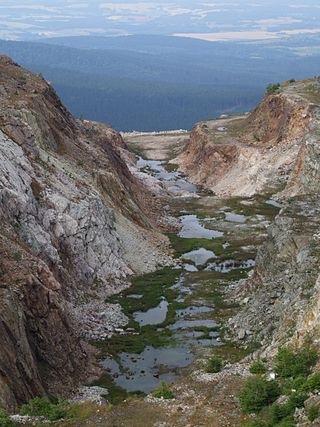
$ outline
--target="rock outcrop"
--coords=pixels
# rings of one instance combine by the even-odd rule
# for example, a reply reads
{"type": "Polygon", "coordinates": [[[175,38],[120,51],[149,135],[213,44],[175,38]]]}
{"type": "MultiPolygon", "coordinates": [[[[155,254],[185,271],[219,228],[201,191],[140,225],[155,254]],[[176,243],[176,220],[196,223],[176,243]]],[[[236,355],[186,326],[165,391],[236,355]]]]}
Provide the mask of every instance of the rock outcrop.
{"type": "Polygon", "coordinates": [[[268,229],[268,238],[258,252],[255,270],[250,278],[241,282],[232,290],[231,295],[237,302],[242,301],[242,307],[238,314],[229,321],[230,330],[238,339],[245,340],[253,340],[260,344],[272,354],[279,346],[291,343],[297,346],[302,346],[307,339],[320,345],[320,321],[319,317],[320,285],[320,270],[319,266],[320,246],[320,207],[318,197],[293,197],[280,212],[275,221],[268,229]]]}
{"type": "Polygon", "coordinates": [[[291,195],[316,190],[312,187],[317,170],[311,159],[317,157],[319,126],[319,92],[320,82],[318,78],[310,81],[286,83],[281,86],[279,92],[265,97],[261,104],[250,114],[237,117],[229,117],[207,122],[203,122],[195,126],[192,131],[190,141],[182,154],[175,161],[194,183],[203,185],[222,197],[235,196],[249,197],[255,194],[279,192],[287,187],[291,195]]]}
{"type": "MultiPolygon", "coordinates": [[[[169,262],[164,252],[168,242],[157,229],[157,212],[159,208],[153,194],[131,174],[125,162],[130,156],[120,135],[110,127],[101,124],[77,120],[64,107],[48,82],[26,71],[6,57],[0,57],[0,219],[1,223],[0,244],[0,333],[1,337],[0,360],[0,405],[10,409],[36,395],[66,392],[88,375],[92,350],[81,339],[104,336],[112,330],[108,308],[104,303],[106,296],[119,291],[128,284],[128,276],[152,270],[159,264],[169,262]]],[[[125,321],[120,315],[120,323],[125,321]]]]}
{"type": "Polygon", "coordinates": [[[282,199],[283,207],[268,230],[268,237],[258,253],[256,266],[251,277],[247,280],[240,282],[230,294],[237,301],[242,301],[242,307],[239,313],[229,321],[230,330],[234,337],[243,340],[249,340],[261,343],[267,354],[273,354],[279,346],[290,343],[299,347],[311,341],[319,347],[320,341],[320,320],[319,315],[320,287],[320,269],[319,265],[320,249],[320,207],[319,202],[320,178],[319,174],[320,168],[320,81],[316,80],[296,83],[285,90],[283,94],[272,96],[269,100],[279,97],[282,101],[286,97],[303,109],[298,114],[297,106],[288,117],[282,108],[277,121],[282,124],[273,134],[273,144],[285,144],[289,146],[295,143],[300,147],[286,184],[275,196],[282,199]],[[287,123],[285,132],[282,131],[283,123],[287,123]]]}

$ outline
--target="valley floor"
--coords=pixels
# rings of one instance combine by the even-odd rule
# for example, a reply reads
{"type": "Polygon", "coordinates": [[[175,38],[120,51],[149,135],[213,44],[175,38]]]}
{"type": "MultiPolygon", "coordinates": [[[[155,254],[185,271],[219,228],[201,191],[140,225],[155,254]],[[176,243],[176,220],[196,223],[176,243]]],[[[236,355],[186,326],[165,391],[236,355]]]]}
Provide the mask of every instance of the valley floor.
{"type": "Polygon", "coordinates": [[[248,373],[249,361],[243,362],[243,358],[251,352],[253,348],[232,343],[224,335],[224,323],[238,311],[238,305],[228,300],[226,293],[236,280],[247,277],[253,267],[257,248],[266,237],[266,228],[279,210],[278,206],[267,197],[220,199],[187,182],[169,161],[176,156],[183,147],[187,136],[146,135],[127,137],[126,142],[132,150],[144,157],[138,161],[139,176],[146,180],[151,175],[162,188],[162,197],[166,197],[173,217],[169,220],[179,225],[179,232],[169,234],[176,260],[176,266],[142,277],[133,283],[132,287],[118,296],[112,297],[112,302],[119,303],[130,320],[131,332],[127,335],[117,335],[98,345],[102,353],[102,364],[107,370],[105,375],[95,384],[109,388],[108,399],[116,404],[109,410],[102,410],[83,420],[79,419],[57,424],[61,426],[177,426],[208,426],[215,427],[240,426],[246,418],[240,413],[237,395],[248,373]],[[160,380],[173,381],[172,390],[175,398],[169,400],[157,399],[150,394],[156,387],[160,380]],[[206,368],[209,358],[216,355],[221,356],[228,366],[221,372],[216,374],[207,373],[206,368]],[[146,397],[131,396],[134,391],[147,393],[146,397]]]}

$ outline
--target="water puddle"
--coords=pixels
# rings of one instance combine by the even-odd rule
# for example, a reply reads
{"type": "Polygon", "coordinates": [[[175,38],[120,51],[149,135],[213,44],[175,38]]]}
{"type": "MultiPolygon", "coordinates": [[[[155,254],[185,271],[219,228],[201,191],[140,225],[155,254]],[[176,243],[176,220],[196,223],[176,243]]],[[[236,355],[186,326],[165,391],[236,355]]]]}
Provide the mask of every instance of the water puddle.
{"type": "Polygon", "coordinates": [[[172,172],[167,171],[164,166],[166,164],[164,161],[150,160],[146,160],[140,157],[137,163],[138,169],[142,172],[148,173],[155,177],[164,183],[168,190],[175,193],[181,193],[179,192],[195,194],[197,191],[197,187],[193,184],[188,181],[183,177],[182,173],[176,171],[172,172]]]}
{"type": "Polygon", "coordinates": [[[149,310],[145,312],[141,312],[143,311],[133,313],[133,316],[134,320],[140,324],[140,326],[151,325],[155,325],[163,323],[166,319],[169,303],[164,298],[157,307],[149,309],[149,310]]]}
{"type": "Polygon", "coordinates": [[[127,295],[127,297],[132,299],[136,299],[138,300],[143,298],[143,295],[135,294],[129,294],[131,295],[127,295]]]}
{"type": "Polygon", "coordinates": [[[161,381],[170,382],[174,381],[179,374],[181,369],[186,367],[193,361],[193,355],[189,348],[185,347],[171,347],[158,349],[148,345],[141,354],[119,353],[119,362],[110,357],[106,358],[102,364],[103,368],[111,375],[115,384],[121,387],[129,392],[133,392],[137,391],[147,393],[153,391],[161,381]]]}
{"type": "Polygon", "coordinates": [[[269,205],[273,206],[277,208],[281,208],[280,209],[284,206],[283,205],[276,201],[271,199],[270,199],[265,202],[265,203],[269,205]]]}
{"type": "Polygon", "coordinates": [[[188,238],[198,238],[211,239],[221,237],[225,234],[224,233],[216,230],[211,230],[204,227],[200,222],[200,221],[196,215],[185,215],[180,217],[181,225],[182,227],[179,233],[178,232],[179,237],[188,238]]]}
{"type": "MultiPolygon", "coordinates": [[[[139,170],[149,174],[160,180],[165,188],[172,192],[173,206],[180,215],[181,229],[177,236],[185,239],[186,249],[176,267],[184,270],[175,283],[177,275],[173,275],[174,279],[165,285],[151,279],[127,296],[134,309],[128,312],[128,316],[140,325],[128,338],[128,345],[124,345],[122,336],[116,336],[114,342],[118,349],[114,358],[106,357],[102,365],[116,385],[129,392],[151,392],[158,386],[160,381],[172,382],[183,373],[183,369],[189,366],[200,348],[219,346],[223,344],[219,335],[219,325],[213,317],[219,314],[221,307],[212,305],[212,294],[208,290],[212,277],[219,281],[223,277],[211,272],[228,273],[234,270],[249,269],[255,266],[255,260],[250,258],[255,251],[256,243],[262,240],[260,227],[273,213],[274,209],[266,208],[265,203],[278,207],[282,206],[271,199],[258,205],[256,200],[235,200],[231,202],[218,200],[215,196],[202,193],[197,194],[197,187],[190,183],[178,172],[167,172],[165,162],[140,158],[138,162],[139,170]],[[214,252],[198,245],[197,238],[210,240],[224,236],[224,232],[219,230],[224,230],[226,237],[214,252]],[[164,295],[161,300],[155,299],[157,306],[149,308],[148,299],[153,292],[144,292],[144,286],[160,286],[160,293],[155,295],[164,295]],[[245,260],[223,259],[231,257],[230,252],[245,260]],[[180,198],[182,192],[188,193],[188,198],[180,198]],[[248,213],[243,215],[231,211],[233,210],[248,213]],[[241,208],[241,204],[245,206],[254,206],[249,209],[241,208]],[[207,219],[202,221],[195,213],[207,219]],[[141,312],[143,306],[150,309],[141,312]],[[166,321],[173,323],[160,326],[166,321]],[[173,306],[181,303],[176,310],[173,306]],[[235,251],[230,251],[230,247],[235,247],[235,251]]],[[[109,356],[112,341],[105,354],[109,356]]],[[[160,279],[168,280],[166,273],[160,279]]]]}
{"type": "Polygon", "coordinates": [[[183,267],[185,271],[190,272],[198,272],[198,268],[195,266],[191,264],[184,264],[183,267]]]}
{"type": "Polygon", "coordinates": [[[213,271],[221,273],[228,273],[234,270],[241,269],[247,269],[251,268],[255,266],[255,260],[251,259],[245,261],[239,262],[232,260],[219,261],[212,263],[211,263],[207,266],[205,270],[208,271],[213,271]]]}
{"type": "Polygon", "coordinates": [[[201,249],[198,249],[182,255],[182,259],[192,261],[198,266],[205,265],[208,261],[212,259],[217,258],[214,252],[212,251],[207,250],[203,248],[199,248],[201,249]]]}
{"type": "Polygon", "coordinates": [[[200,327],[211,328],[215,328],[219,326],[214,320],[210,319],[187,320],[186,320],[182,319],[183,320],[179,320],[172,325],[168,327],[173,330],[192,329],[200,327]]]}
{"type": "Polygon", "coordinates": [[[171,287],[171,289],[180,291],[179,292],[179,296],[176,299],[176,301],[182,303],[184,302],[186,297],[192,295],[193,292],[191,288],[186,286],[185,285],[185,280],[184,276],[181,276],[179,280],[171,287]]]}
{"type": "Polygon", "coordinates": [[[247,221],[248,217],[247,217],[244,215],[238,214],[231,212],[224,212],[225,218],[225,220],[229,222],[244,223],[247,221]]]}
{"type": "Polygon", "coordinates": [[[210,313],[214,310],[213,309],[212,307],[202,306],[192,306],[184,309],[177,310],[176,312],[176,316],[180,318],[180,317],[193,316],[199,314],[210,313]]]}

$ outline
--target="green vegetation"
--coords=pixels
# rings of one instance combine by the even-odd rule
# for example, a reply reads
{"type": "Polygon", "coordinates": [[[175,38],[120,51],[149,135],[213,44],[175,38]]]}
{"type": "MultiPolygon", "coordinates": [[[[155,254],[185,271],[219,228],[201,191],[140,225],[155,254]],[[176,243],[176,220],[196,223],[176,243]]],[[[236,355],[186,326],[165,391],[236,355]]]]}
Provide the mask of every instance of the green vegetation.
{"type": "MultiPolygon", "coordinates": [[[[295,410],[304,406],[304,402],[308,397],[310,393],[320,390],[320,373],[310,374],[312,367],[318,362],[318,356],[316,350],[308,345],[303,348],[295,352],[288,347],[280,348],[276,357],[274,369],[277,374],[277,379],[274,381],[268,381],[263,376],[263,372],[258,376],[249,378],[239,396],[242,411],[246,413],[260,413],[261,419],[248,423],[247,427],[276,427],[290,427],[295,426],[294,417],[295,410]],[[272,403],[276,400],[277,396],[282,395],[287,396],[285,403],[272,403]]],[[[315,407],[308,412],[308,416],[315,419],[319,416],[319,408],[315,407]]],[[[255,365],[253,371],[260,370],[258,365],[255,365]]]]}
{"type": "Polygon", "coordinates": [[[313,405],[307,410],[307,414],[309,421],[313,422],[315,420],[320,416],[320,407],[315,405],[313,405]]]}
{"type": "Polygon", "coordinates": [[[129,397],[140,396],[144,396],[144,393],[139,391],[133,392],[128,392],[124,389],[117,385],[115,383],[112,378],[110,374],[104,374],[97,380],[92,383],[93,386],[97,386],[105,388],[108,393],[104,396],[110,403],[115,405],[120,403],[129,397]]]}
{"type": "Polygon", "coordinates": [[[251,366],[250,367],[250,372],[253,374],[265,374],[267,370],[264,363],[259,359],[257,360],[252,362],[251,366]]]}
{"type": "Polygon", "coordinates": [[[161,381],[161,382],[157,389],[153,392],[153,396],[157,398],[169,399],[173,399],[174,397],[174,395],[169,385],[163,381],[161,381]]]}
{"type": "Polygon", "coordinates": [[[123,292],[108,299],[108,302],[119,303],[122,307],[126,315],[130,318],[132,318],[132,314],[137,311],[146,311],[158,305],[164,296],[169,301],[174,300],[177,295],[177,291],[169,288],[176,282],[181,273],[181,270],[175,270],[169,267],[167,267],[152,273],[146,274],[133,279],[131,287],[123,292]],[[143,295],[143,298],[139,299],[130,298],[131,294],[143,295]]]}
{"type": "Polygon", "coordinates": [[[2,409],[0,409],[0,427],[16,427],[16,423],[10,419],[10,418],[6,412],[2,409]]]}
{"type": "Polygon", "coordinates": [[[14,260],[18,262],[22,260],[22,253],[19,251],[18,251],[14,253],[13,256],[14,260]]]}
{"type": "Polygon", "coordinates": [[[219,356],[215,355],[208,360],[207,367],[206,369],[208,373],[216,373],[220,372],[223,368],[224,364],[224,360],[219,356]]]}
{"type": "Polygon", "coordinates": [[[302,349],[295,353],[290,349],[285,347],[280,349],[279,349],[276,361],[275,371],[279,377],[285,378],[296,377],[300,375],[304,376],[310,373],[311,366],[314,366],[318,358],[317,351],[311,347],[307,347],[302,349]]]}
{"type": "Polygon", "coordinates": [[[281,86],[280,83],[275,83],[277,84],[269,84],[267,87],[266,92],[268,95],[278,93],[279,90],[281,86]]]}
{"type": "MultiPolygon", "coordinates": [[[[156,348],[167,346],[174,343],[173,332],[164,326],[174,323],[175,319],[176,310],[187,306],[176,301],[179,292],[171,287],[177,280],[181,273],[181,270],[174,270],[171,268],[166,268],[155,272],[134,278],[131,287],[120,294],[114,296],[108,300],[109,302],[118,303],[122,306],[124,312],[130,320],[128,325],[140,333],[138,334],[119,335],[115,334],[109,339],[94,344],[103,352],[101,353],[111,355],[117,360],[119,353],[124,352],[137,354],[142,353],[146,346],[152,346],[156,348]],[[149,325],[141,326],[133,319],[133,313],[137,311],[146,311],[158,305],[161,301],[164,296],[169,303],[166,320],[160,325],[149,325]],[[144,295],[141,299],[130,298],[131,294],[144,295]]],[[[116,404],[121,402],[129,396],[142,394],[136,392],[132,393],[128,393],[123,389],[115,384],[110,375],[106,374],[92,384],[107,388],[109,392],[108,399],[111,403],[116,404]]]]}
{"type": "Polygon", "coordinates": [[[223,238],[208,239],[198,238],[187,238],[179,237],[176,233],[172,233],[168,235],[170,239],[172,245],[175,251],[175,257],[178,258],[182,255],[197,249],[202,248],[214,251],[216,255],[221,255],[226,252],[222,249],[222,245],[226,240],[223,238]]]}
{"type": "Polygon", "coordinates": [[[161,331],[157,331],[159,325],[146,325],[140,329],[140,334],[120,335],[113,335],[111,339],[95,343],[96,346],[105,354],[109,354],[117,358],[117,355],[122,352],[138,354],[142,352],[146,346],[152,346],[156,348],[163,347],[174,343],[173,335],[171,330],[165,329],[161,331]]]}
{"type": "Polygon", "coordinates": [[[259,412],[266,406],[272,403],[279,397],[280,393],[279,386],[276,381],[268,381],[265,379],[258,377],[251,377],[247,379],[244,387],[239,396],[241,406],[241,410],[245,413],[250,413],[259,412]]]}
{"type": "Polygon", "coordinates": [[[173,342],[172,331],[164,328],[167,325],[174,323],[176,310],[186,308],[185,304],[180,303],[175,300],[178,295],[178,291],[171,288],[177,280],[181,273],[181,270],[174,270],[170,268],[164,268],[164,269],[138,277],[134,278],[131,287],[123,292],[108,299],[108,302],[119,303],[130,320],[129,326],[140,332],[139,334],[125,335],[114,335],[111,339],[96,343],[97,347],[106,354],[110,354],[117,357],[118,352],[141,353],[147,345],[151,345],[155,347],[161,347],[173,342]],[[168,313],[165,321],[160,325],[149,325],[141,326],[133,319],[133,313],[140,311],[146,311],[158,305],[164,297],[169,302],[168,313]],[[141,299],[130,298],[131,294],[144,295],[141,299]],[[159,327],[162,327],[162,331],[158,331],[159,327]]]}
{"type": "Polygon", "coordinates": [[[41,416],[45,417],[50,421],[56,421],[63,418],[67,417],[69,404],[66,400],[59,398],[54,398],[50,399],[45,397],[36,397],[25,404],[21,407],[20,412],[21,415],[37,416],[41,416]]]}

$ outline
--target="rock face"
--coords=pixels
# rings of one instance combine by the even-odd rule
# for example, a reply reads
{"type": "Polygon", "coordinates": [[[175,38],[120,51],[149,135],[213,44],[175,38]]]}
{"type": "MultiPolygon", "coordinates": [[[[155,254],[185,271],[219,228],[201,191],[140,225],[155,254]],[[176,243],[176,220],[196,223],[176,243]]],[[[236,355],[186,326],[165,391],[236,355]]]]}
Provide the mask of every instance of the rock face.
{"type": "Polygon", "coordinates": [[[27,72],[6,57],[0,57],[0,218],[1,224],[0,247],[0,333],[2,345],[0,351],[0,405],[10,409],[36,395],[65,392],[87,375],[91,350],[80,338],[88,335],[88,325],[102,333],[110,330],[108,307],[103,302],[107,295],[118,291],[128,283],[127,278],[134,272],[151,271],[158,264],[169,262],[163,251],[168,242],[157,230],[156,205],[153,195],[130,172],[125,162],[130,156],[120,135],[111,128],[97,123],[76,120],[64,107],[50,85],[43,78],[27,72]]]}
{"type": "Polygon", "coordinates": [[[288,185],[291,194],[301,194],[301,191],[308,192],[315,181],[315,175],[319,172],[312,160],[318,155],[319,109],[319,92],[320,82],[317,78],[309,81],[284,84],[281,88],[280,93],[267,96],[254,112],[248,115],[200,123],[193,128],[190,141],[183,152],[176,161],[180,167],[195,183],[203,185],[222,197],[235,196],[251,196],[259,193],[280,191],[288,185]]]}
{"type": "Polygon", "coordinates": [[[253,340],[261,344],[272,352],[280,346],[290,342],[298,346],[303,345],[305,339],[312,339],[314,343],[319,343],[320,335],[319,303],[320,299],[320,271],[319,267],[320,245],[320,206],[317,198],[295,197],[281,210],[274,223],[270,226],[265,244],[259,249],[256,266],[253,275],[247,280],[241,282],[232,292],[231,297],[238,301],[243,301],[242,308],[236,317],[232,318],[229,325],[236,338],[253,340]]]}
{"type": "Polygon", "coordinates": [[[240,117],[226,118],[198,124],[193,129],[190,141],[177,160],[181,167],[194,182],[201,184],[223,197],[234,196],[252,196],[256,194],[270,194],[282,200],[284,206],[268,231],[268,237],[258,253],[255,268],[250,278],[239,283],[229,292],[228,297],[241,304],[240,312],[229,322],[230,335],[241,342],[254,341],[261,344],[268,354],[273,354],[279,346],[290,343],[296,346],[302,346],[306,339],[311,339],[316,345],[320,345],[320,270],[319,266],[320,246],[320,207],[319,203],[320,179],[320,78],[310,80],[283,84],[279,92],[265,97],[262,103],[251,114],[240,117]]]}
{"type": "MultiPolygon", "coordinates": [[[[294,120],[285,134],[286,144],[290,144],[290,138],[298,137],[301,141],[298,154],[286,185],[277,196],[282,198],[283,207],[268,231],[268,237],[258,253],[256,267],[252,276],[247,280],[240,282],[232,292],[231,297],[238,301],[242,299],[242,307],[237,316],[230,320],[230,330],[235,337],[242,340],[253,340],[261,344],[271,354],[281,345],[290,343],[296,346],[301,346],[309,339],[318,347],[320,343],[320,286],[320,270],[319,266],[320,248],[320,209],[319,200],[320,178],[319,174],[320,166],[319,148],[320,144],[320,84],[318,80],[298,83],[279,97],[288,96],[300,105],[305,105],[301,123],[296,129],[294,120]]],[[[287,123],[291,120],[284,116],[284,110],[279,117],[279,123],[287,123]]],[[[299,122],[295,109],[290,117],[299,122]]],[[[278,138],[272,140],[277,144],[278,138]]]]}

